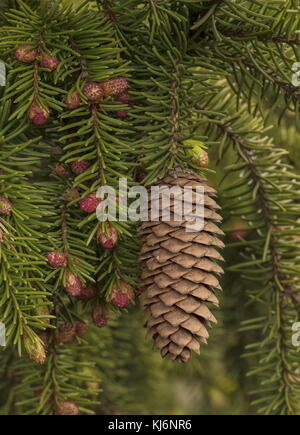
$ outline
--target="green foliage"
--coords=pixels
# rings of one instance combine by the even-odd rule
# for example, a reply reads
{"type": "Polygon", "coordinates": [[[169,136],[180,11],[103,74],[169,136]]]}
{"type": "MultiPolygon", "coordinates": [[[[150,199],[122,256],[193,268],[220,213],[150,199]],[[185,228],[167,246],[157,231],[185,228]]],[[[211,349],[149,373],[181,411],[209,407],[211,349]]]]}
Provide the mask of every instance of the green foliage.
{"type": "Polygon", "coordinates": [[[298,365],[296,361],[297,350],[291,341],[292,325],[297,319],[298,249],[294,242],[299,233],[296,223],[297,219],[297,203],[299,195],[299,176],[293,173],[291,167],[281,159],[288,151],[274,147],[261,126],[261,120],[252,118],[247,113],[247,107],[241,107],[237,118],[235,96],[231,96],[229,90],[224,88],[223,92],[208,102],[203,98],[203,104],[214,108],[215,114],[212,118],[212,124],[208,123],[207,132],[218,138],[222,136],[222,148],[218,151],[221,162],[226,161],[226,155],[232,147],[236,155],[235,160],[224,168],[227,178],[233,173],[239,172],[239,180],[226,183],[224,176],[220,188],[220,195],[224,202],[224,210],[246,221],[251,231],[251,241],[238,241],[235,246],[244,247],[241,261],[227,269],[239,273],[246,283],[255,281],[255,288],[250,288],[249,293],[252,303],[259,301],[267,308],[258,318],[252,318],[244,322],[243,330],[260,329],[264,334],[264,339],[247,346],[250,355],[254,353],[259,357],[261,364],[251,372],[262,377],[262,393],[269,392],[255,401],[262,406],[261,411],[268,412],[298,413],[298,392],[299,386],[295,384],[295,377],[298,372],[298,365]],[[226,105],[226,116],[222,111],[226,105]],[[270,378],[270,369],[273,374],[270,378]]]}

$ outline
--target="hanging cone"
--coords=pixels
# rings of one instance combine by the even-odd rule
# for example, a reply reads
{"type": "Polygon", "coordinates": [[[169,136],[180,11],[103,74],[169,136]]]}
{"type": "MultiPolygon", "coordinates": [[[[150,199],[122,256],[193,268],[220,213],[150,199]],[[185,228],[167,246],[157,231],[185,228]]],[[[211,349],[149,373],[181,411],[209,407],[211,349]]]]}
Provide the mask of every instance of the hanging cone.
{"type": "MultiPolygon", "coordinates": [[[[173,170],[157,185],[166,187],[202,186],[204,190],[204,195],[195,192],[191,203],[193,213],[196,208],[195,201],[204,203],[204,226],[202,230],[194,232],[187,231],[186,219],[176,220],[176,201],[182,201],[181,197],[171,198],[170,207],[174,212],[168,221],[153,221],[143,222],[141,231],[143,240],[140,258],[143,271],[142,276],[142,284],[147,290],[147,297],[144,302],[147,311],[150,316],[147,322],[147,326],[156,346],[160,350],[162,357],[167,357],[180,362],[185,362],[190,358],[192,350],[200,354],[200,343],[206,343],[209,335],[207,329],[212,323],[216,323],[216,319],[206,304],[211,304],[218,307],[219,303],[215,291],[220,288],[218,276],[224,272],[217,261],[223,260],[217,249],[224,247],[223,242],[218,238],[224,234],[216,224],[223,219],[215,210],[219,208],[213,198],[217,192],[200,177],[185,170],[173,170]]],[[[167,216],[167,210],[160,204],[158,216],[167,216]]]]}

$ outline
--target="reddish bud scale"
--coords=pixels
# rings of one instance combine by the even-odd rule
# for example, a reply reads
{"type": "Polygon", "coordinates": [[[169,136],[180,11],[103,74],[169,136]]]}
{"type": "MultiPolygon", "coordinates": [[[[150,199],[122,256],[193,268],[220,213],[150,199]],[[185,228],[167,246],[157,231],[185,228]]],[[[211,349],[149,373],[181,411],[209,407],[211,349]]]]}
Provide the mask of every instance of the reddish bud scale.
{"type": "Polygon", "coordinates": [[[12,204],[7,198],[0,196],[0,215],[10,215],[12,210],[12,204]]]}
{"type": "Polygon", "coordinates": [[[78,415],[79,413],[79,409],[77,405],[73,402],[69,401],[60,401],[59,405],[56,408],[54,413],[56,414],[54,415],[78,415]]]}
{"type": "Polygon", "coordinates": [[[88,329],[88,325],[85,323],[78,321],[76,321],[75,324],[75,335],[81,338],[83,338],[86,333],[87,333],[88,329]]]}
{"type": "Polygon", "coordinates": [[[34,49],[32,45],[21,45],[17,50],[15,54],[16,59],[21,62],[26,63],[31,63],[36,59],[38,52],[37,54],[37,50],[34,49]]]}
{"type": "Polygon", "coordinates": [[[131,288],[127,283],[123,281],[121,284],[122,290],[121,290],[115,285],[112,290],[112,293],[111,302],[115,305],[120,308],[127,308],[130,303],[132,299],[133,293],[132,289],[131,288]]]}
{"type": "Polygon", "coordinates": [[[77,92],[79,91],[73,91],[72,93],[67,96],[65,100],[65,104],[67,105],[69,109],[75,109],[79,107],[81,103],[80,96],[81,95],[77,92]]]}
{"type": "Polygon", "coordinates": [[[67,274],[66,285],[65,289],[68,294],[73,297],[80,297],[81,294],[83,290],[83,285],[79,277],[75,276],[71,271],[68,271],[67,274]]]}
{"type": "Polygon", "coordinates": [[[80,209],[85,212],[87,213],[91,213],[95,212],[97,208],[101,201],[96,197],[96,193],[91,193],[83,198],[80,202],[80,209]]]}
{"type": "Polygon", "coordinates": [[[104,249],[111,249],[115,247],[117,243],[118,239],[118,233],[117,231],[112,225],[108,224],[105,231],[102,230],[102,226],[100,225],[97,232],[97,239],[98,243],[102,245],[104,249]]]}
{"type": "Polygon", "coordinates": [[[101,328],[106,326],[108,322],[108,319],[104,311],[101,307],[97,308],[94,308],[92,312],[92,318],[94,325],[101,328]]]}
{"type": "Polygon", "coordinates": [[[48,262],[49,265],[55,268],[66,266],[67,263],[66,256],[63,252],[52,251],[47,254],[47,258],[48,262]]]}
{"type": "Polygon", "coordinates": [[[114,78],[107,81],[103,83],[102,84],[104,95],[104,97],[117,95],[123,93],[128,87],[128,83],[127,79],[120,77],[118,78],[114,78]]]}
{"type": "Polygon", "coordinates": [[[84,172],[90,167],[90,163],[88,161],[84,160],[80,161],[75,161],[71,163],[71,169],[74,174],[78,175],[84,172]]]}
{"type": "Polygon", "coordinates": [[[237,231],[229,233],[229,237],[232,239],[246,238],[248,234],[248,231],[237,231]]]}
{"type": "Polygon", "coordinates": [[[128,295],[125,293],[123,293],[118,290],[114,290],[112,298],[112,303],[118,307],[121,308],[126,308],[129,304],[130,303],[128,295]]]}
{"type": "Polygon", "coordinates": [[[66,169],[63,165],[59,164],[56,164],[52,172],[51,171],[51,175],[57,175],[64,176],[68,174],[66,173],[68,173],[66,169]]]}
{"type": "Polygon", "coordinates": [[[41,66],[44,68],[51,69],[49,70],[54,71],[57,67],[59,64],[59,63],[58,59],[52,56],[47,53],[44,53],[41,58],[40,61],[41,66]]]}
{"type": "Polygon", "coordinates": [[[34,103],[30,105],[28,112],[28,116],[30,120],[33,124],[38,125],[38,126],[43,125],[47,122],[49,118],[49,114],[46,110],[34,103]]]}
{"type": "Polygon", "coordinates": [[[79,196],[79,191],[75,188],[68,188],[65,192],[63,197],[65,201],[70,202],[77,199],[80,195],[79,196]]]}
{"type": "Polygon", "coordinates": [[[103,98],[104,94],[103,89],[101,84],[97,82],[90,82],[86,83],[83,89],[84,96],[85,95],[88,99],[90,101],[96,103],[100,101],[103,98]]]}

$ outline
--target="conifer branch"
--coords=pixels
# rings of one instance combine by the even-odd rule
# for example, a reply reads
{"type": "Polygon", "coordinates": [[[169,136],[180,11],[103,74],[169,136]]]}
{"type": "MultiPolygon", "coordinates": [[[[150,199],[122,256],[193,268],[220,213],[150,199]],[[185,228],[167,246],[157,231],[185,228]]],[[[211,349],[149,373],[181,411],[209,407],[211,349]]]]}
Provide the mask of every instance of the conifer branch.
{"type": "MultiPolygon", "coordinates": [[[[262,278],[262,286],[268,286],[262,291],[257,292],[260,296],[264,295],[271,301],[278,318],[275,326],[270,326],[270,331],[265,330],[266,338],[262,345],[267,346],[275,340],[279,343],[276,349],[278,354],[277,369],[279,386],[275,386],[275,378],[270,383],[274,382],[274,393],[272,397],[268,396],[269,405],[261,409],[267,413],[274,412],[280,408],[283,412],[296,413],[298,408],[296,392],[291,380],[295,374],[296,367],[291,364],[294,350],[290,342],[290,336],[287,330],[291,313],[293,309],[299,317],[299,305],[295,303],[294,295],[299,293],[298,279],[287,266],[285,258],[288,251],[282,251],[282,244],[285,225],[292,230],[299,231],[298,226],[288,217],[293,209],[292,205],[287,205],[287,197],[290,196],[290,203],[297,200],[296,187],[298,181],[290,179],[290,183],[295,184],[295,193],[284,194],[284,187],[279,187],[285,178],[280,177],[276,185],[270,183],[270,179],[265,165],[261,165],[263,160],[262,153],[267,152],[272,159],[272,151],[267,149],[265,139],[261,139],[260,148],[251,146],[251,140],[248,133],[245,137],[233,129],[236,119],[220,115],[209,115],[208,122],[213,122],[208,129],[207,133],[216,132],[216,137],[224,136],[226,139],[225,143],[231,143],[238,156],[236,164],[231,165],[232,172],[240,164],[247,179],[247,186],[255,189],[255,196],[251,196],[240,204],[241,216],[253,226],[254,221],[259,229],[259,237],[265,237],[265,245],[270,254],[261,259],[261,250],[250,250],[250,244],[245,241],[245,246],[249,251],[249,255],[243,255],[246,261],[234,266],[235,271],[243,272],[245,279],[251,279],[252,273],[250,269],[251,261],[260,270],[265,270],[268,275],[266,282],[262,278]],[[260,216],[254,217],[253,207],[257,207],[260,211],[260,216]],[[280,211],[280,201],[286,205],[282,206],[285,216],[280,211]],[[267,267],[266,262],[271,266],[267,267]]],[[[237,210],[238,202],[240,197],[232,187],[226,195],[227,201],[232,196],[233,203],[229,206],[237,210]]],[[[269,358],[266,354],[261,360],[262,367],[261,371],[268,371],[269,358]]],[[[203,111],[209,111],[212,106],[216,112],[217,106],[215,100],[211,100],[207,107],[199,107],[203,111]]],[[[280,172],[280,165],[277,158],[277,177],[280,172]]],[[[229,145],[225,149],[223,146],[222,157],[224,158],[229,145]]],[[[248,187],[243,187],[244,193],[243,197],[246,198],[248,187]]],[[[273,314],[266,314],[266,321],[271,318],[273,314]]],[[[289,177],[286,164],[287,175],[282,174],[283,177],[289,177]]],[[[258,349],[262,346],[257,344],[258,349]]],[[[227,99],[227,109],[229,104],[227,99]]]]}

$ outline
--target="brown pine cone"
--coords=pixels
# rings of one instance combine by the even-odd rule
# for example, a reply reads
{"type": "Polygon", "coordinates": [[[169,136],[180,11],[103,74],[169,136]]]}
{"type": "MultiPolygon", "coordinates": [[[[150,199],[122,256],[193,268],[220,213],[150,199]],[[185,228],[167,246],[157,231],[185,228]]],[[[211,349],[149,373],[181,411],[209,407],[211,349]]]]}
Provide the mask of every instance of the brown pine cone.
{"type": "MultiPolygon", "coordinates": [[[[147,290],[147,297],[144,302],[146,309],[150,316],[147,325],[156,347],[160,350],[162,357],[167,356],[173,360],[185,362],[190,358],[192,350],[200,354],[200,346],[199,342],[206,343],[209,335],[207,329],[216,319],[206,304],[219,305],[215,290],[220,289],[218,276],[224,272],[216,260],[224,260],[216,249],[224,247],[223,242],[218,238],[224,234],[217,225],[223,219],[215,210],[220,208],[213,198],[216,191],[200,177],[187,171],[179,170],[172,170],[162,181],[156,184],[163,186],[194,186],[203,186],[205,195],[197,196],[196,192],[193,196],[193,212],[195,208],[195,201],[204,200],[204,226],[201,231],[193,232],[186,231],[186,218],[176,222],[176,213],[172,215],[169,221],[149,221],[142,224],[143,245],[141,249],[141,264],[143,269],[142,284],[147,290]]],[[[170,209],[175,210],[176,201],[171,196],[170,209]]],[[[160,206],[159,215],[165,217],[167,211],[160,206]]]]}

